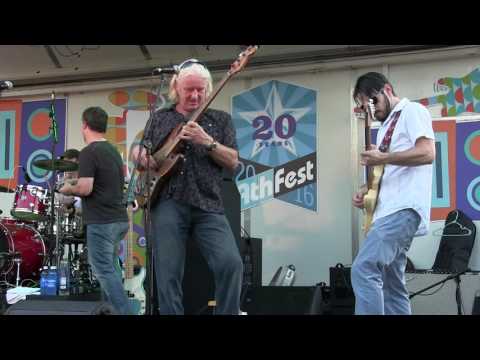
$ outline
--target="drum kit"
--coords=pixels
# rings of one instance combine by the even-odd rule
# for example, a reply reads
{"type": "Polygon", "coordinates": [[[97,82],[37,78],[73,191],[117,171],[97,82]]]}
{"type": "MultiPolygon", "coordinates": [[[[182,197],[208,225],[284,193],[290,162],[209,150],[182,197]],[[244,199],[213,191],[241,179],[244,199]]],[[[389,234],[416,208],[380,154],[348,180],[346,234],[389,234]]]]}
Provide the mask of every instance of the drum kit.
{"type": "MultiPolygon", "coordinates": [[[[48,265],[58,265],[59,261],[67,254],[72,288],[77,289],[71,293],[80,293],[85,292],[98,286],[88,262],[85,234],[82,218],[60,200],[63,196],[59,193],[52,196],[52,190],[35,185],[28,184],[16,185],[15,190],[0,187],[0,192],[14,192],[14,201],[9,217],[0,218],[0,283],[6,284],[10,286],[33,286],[38,287],[41,269],[48,265]]],[[[64,172],[77,171],[78,163],[59,159],[57,160],[37,160],[32,164],[44,170],[56,170],[57,174],[53,188],[54,192],[63,186],[64,181],[64,172]]]]}

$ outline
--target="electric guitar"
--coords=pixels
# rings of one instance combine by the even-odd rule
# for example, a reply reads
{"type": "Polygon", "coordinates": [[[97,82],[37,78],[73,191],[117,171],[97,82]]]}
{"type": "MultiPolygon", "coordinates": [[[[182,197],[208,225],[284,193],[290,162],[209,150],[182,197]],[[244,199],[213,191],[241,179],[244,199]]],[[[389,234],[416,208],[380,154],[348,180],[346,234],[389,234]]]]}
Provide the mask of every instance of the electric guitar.
{"type": "MultiPolygon", "coordinates": [[[[380,189],[381,181],[384,171],[384,165],[368,166],[366,167],[367,177],[367,187],[368,191],[363,199],[365,212],[363,229],[366,234],[369,230],[373,220],[373,216],[376,206],[380,189]]],[[[365,114],[365,146],[366,150],[370,150],[371,142],[371,124],[374,118],[375,109],[372,98],[369,101],[365,114]]]]}
{"type": "MultiPolygon", "coordinates": [[[[373,215],[376,208],[382,179],[384,173],[385,165],[381,164],[382,165],[367,166],[367,183],[368,191],[364,197],[364,205],[365,215],[363,228],[366,234],[369,230],[373,220],[373,215]]],[[[371,145],[371,135],[370,131],[371,123],[374,118],[375,109],[372,98],[370,99],[366,110],[365,129],[365,140],[366,150],[369,150],[371,145]]],[[[394,129],[402,111],[396,111],[393,115],[390,125],[378,149],[380,152],[387,152],[389,149],[394,129]]]]}
{"type": "MultiPolygon", "coordinates": [[[[159,166],[158,170],[153,172],[149,184],[146,183],[146,171],[141,172],[138,177],[137,184],[135,191],[137,201],[140,206],[145,207],[148,202],[154,203],[158,198],[164,185],[168,182],[169,178],[175,173],[179,165],[183,159],[183,143],[179,136],[184,124],[180,123],[172,130],[163,143],[159,150],[154,153],[153,157],[159,166]],[[146,186],[150,186],[150,198],[147,199],[145,193],[146,186]]],[[[242,52],[232,65],[227,73],[204,103],[193,113],[189,121],[197,122],[230,78],[231,78],[245,67],[250,57],[254,55],[259,46],[249,46],[246,50],[242,52]]]]}
{"type": "Polygon", "coordinates": [[[131,182],[127,191],[127,209],[129,221],[129,228],[126,242],[124,267],[123,271],[124,279],[123,283],[133,314],[137,315],[141,315],[145,314],[146,308],[146,297],[143,285],[146,275],[146,271],[145,267],[134,265],[133,252],[133,204],[134,200],[133,189],[134,182],[131,182]]]}

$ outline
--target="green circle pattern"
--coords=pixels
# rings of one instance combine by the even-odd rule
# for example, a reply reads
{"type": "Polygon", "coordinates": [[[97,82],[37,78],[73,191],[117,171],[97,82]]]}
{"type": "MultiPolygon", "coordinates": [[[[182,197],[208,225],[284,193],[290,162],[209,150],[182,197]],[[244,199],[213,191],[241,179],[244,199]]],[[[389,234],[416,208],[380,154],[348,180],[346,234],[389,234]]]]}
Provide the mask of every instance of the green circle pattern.
{"type": "Polygon", "coordinates": [[[471,143],[475,137],[480,136],[480,130],[476,130],[478,131],[475,131],[468,136],[465,142],[464,149],[465,154],[468,160],[474,164],[480,166],[480,159],[475,159],[472,155],[470,151],[470,147],[471,143]]]}

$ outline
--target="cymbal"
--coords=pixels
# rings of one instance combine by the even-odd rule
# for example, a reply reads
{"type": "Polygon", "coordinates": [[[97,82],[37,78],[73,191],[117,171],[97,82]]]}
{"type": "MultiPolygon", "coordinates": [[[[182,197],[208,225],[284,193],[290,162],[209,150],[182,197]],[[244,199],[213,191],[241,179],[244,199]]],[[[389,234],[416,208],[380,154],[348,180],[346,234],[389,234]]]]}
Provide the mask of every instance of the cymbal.
{"type": "Polygon", "coordinates": [[[77,163],[65,160],[59,160],[61,159],[53,160],[48,159],[46,160],[38,160],[33,162],[33,165],[45,170],[49,170],[70,171],[74,171],[78,170],[78,165],[77,163]]]}
{"type": "Polygon", "coordinates": [[[12,193],[15,191],[12,189],[10,189],[4,186],[0,185],[0,192],[12,193]]]}

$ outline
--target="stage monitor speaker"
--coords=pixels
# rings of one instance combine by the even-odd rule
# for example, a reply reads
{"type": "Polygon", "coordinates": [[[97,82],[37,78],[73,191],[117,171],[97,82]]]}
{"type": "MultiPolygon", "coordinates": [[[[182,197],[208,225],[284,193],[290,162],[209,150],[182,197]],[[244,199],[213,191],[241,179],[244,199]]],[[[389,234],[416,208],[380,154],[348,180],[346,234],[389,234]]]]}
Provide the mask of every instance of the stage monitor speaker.
{"type": "MultiPolygon", "coordinates": [[[[183,284],[183,301],[185,314],[199,314],[204,312],[207,308],[208,301],[214,300],[214,281],[212,272],[211,272],[196,243],[193,239],[188,239],[186,246],[186,254],[183,284]]],[[[221,188],[221,195],[225,210],[225,215],[230,225],[241,255],[245,247],[242,243],[241,230],[240,195],[234,181],[229,177],[224,177],[221,188]]]]}
{"type": "MultiPolygon", "coordinates": [[[[186,257],[183,284],[183,302],[185,314],[203,314],[207,309],[208,301],[214,300],[215,288],[213,273],[210,270],[195,241],[189,239],[186,248],[186,257]]],[[[262,239],[256,238],[245,239],[241,237],[244,251],[241,255],[244,266],[243,284],[248,283],[252,287],[260,287],[262,283],[262,239]]]]}
{"type": "Polygon", "coordinates": [[[115,315],[115,312],[111,305],[107,303],[98,301],[79,301],[59,300],[54,299],[50,300],[25,300],[12,305],[5,311],[4,315],[115,315]]]}
{"type": "Polygon", "coordinates": [[[477,292],[474,299],[472,311],[472,315],[480,315],[480,291],[477,291],[477,292]]]}
{"type": "Polygon", "coordinates": [[[241,219],[240,196],[237,186],[233,180],[229,178],[225,178],[222,182],[221,191],[221,196],[224,206],[226,216],[228,220],[233,233],[240,251],[242,252],[241,235],[241,219]]]}
{"type": "Polygon", "coordinates": [[[312,306],[315,299],[316,289],[314,286],[264,286],[260,287],[254,287],[249,290],[242,310],[248,313],[248,315],[306,315],[312,313],[312,306]]]}

